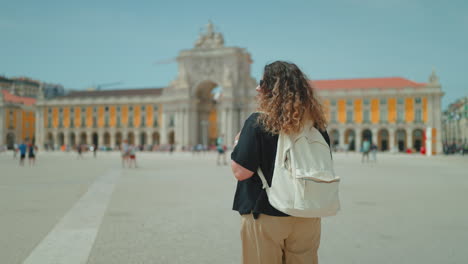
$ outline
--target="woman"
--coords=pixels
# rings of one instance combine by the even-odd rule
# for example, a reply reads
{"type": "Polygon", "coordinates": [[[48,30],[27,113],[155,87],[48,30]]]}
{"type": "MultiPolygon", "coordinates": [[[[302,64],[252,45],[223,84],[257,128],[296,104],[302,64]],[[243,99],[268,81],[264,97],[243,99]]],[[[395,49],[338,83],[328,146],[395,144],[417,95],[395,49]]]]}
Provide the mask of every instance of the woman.
{"type": "Polygon", "coordinates": [[[279,133],[292,134],[300,132],[306,122],[311,120],[330,146],[329,136],[326,132],[326,119],[322,106],[316,96],[316,92],[311,86],[307,78],[295,64],[281,61],[277,61],[265,66],[263,78],[257,88],[258,94],[258,112],[251,115],[246,121],[240,134],[236,138],[235,142],[236,146],[231,156],[233,172],[238,181],[233,208],[241,214],[241,229],[243,264],[258,263],[318,263],[317,253],[320,241],[321,222],[319,218],[304,218],[288,216],[272,207],[268,201],[268,197],[256,172],[260,166],[270,187],[271,186],[279,133]]]}

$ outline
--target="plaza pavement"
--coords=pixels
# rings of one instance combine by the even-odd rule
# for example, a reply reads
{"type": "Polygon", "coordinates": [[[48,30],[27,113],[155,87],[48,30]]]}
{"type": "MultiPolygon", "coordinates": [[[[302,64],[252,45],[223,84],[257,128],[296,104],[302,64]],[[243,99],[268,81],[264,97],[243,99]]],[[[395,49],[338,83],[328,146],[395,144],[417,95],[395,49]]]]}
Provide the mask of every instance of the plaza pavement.
{"type": "MultiPolygon", "coordinates": [[[[12,153],[0,153],[0,264],[27,263],[65,263],[109,263],[113,264],[154,263],[214,263],[219,264],[240,263],[239,215],[231,209],[236,182],[227,166],[215,166],[215,154],[193,156],[188,153],[138,153],[139,169],[122,169],[118,153],[99,153],[96,160],[88,153],[79,161],[75,153],[39,153],[36,167],[19,167],[12,153]]],[[[322,239],[319,253],[320,263],[373,263],[468,263],[468,252],[466,248],[468,241],[468,157],[425,157],[417,155],[401,155],[381,154],[376,164],[361,164],[358,154],[334,154],[336,171],[342,178],[341,190],[342,210],[338,216],[324,219],[322,223],[322,239]]]]}

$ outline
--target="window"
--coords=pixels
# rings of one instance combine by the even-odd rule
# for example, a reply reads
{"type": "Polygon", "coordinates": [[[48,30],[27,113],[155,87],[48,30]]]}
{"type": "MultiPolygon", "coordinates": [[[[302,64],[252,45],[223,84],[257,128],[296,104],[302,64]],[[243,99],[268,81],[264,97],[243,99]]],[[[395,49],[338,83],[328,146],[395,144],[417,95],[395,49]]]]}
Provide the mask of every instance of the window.
{"type": "Polygon", "coordinates": [[[382,98],[380,101],[381,106],[382,105],[386,105],[387,103],[387,99],[386,98],[382,98]]]}
{"type": "Polygon", "coordinates": [[[52,119],[50,115],[48,117],[48,128],[51,128],[52,126],[52,119]]]}
{"type": "Polygon", "coordinates": [[[50,108],[48,108],[48,112],[49,114],[52,113],[52,109],[50,108]]]}
{"type": "Polygon", "coordinates": [[[404,98],[398,98],[398,100],[397,101],[399,105],[403,105],[404,102],[404,98]]]}
{"type": "Polygon", "coordinates": [[[158,127],[158,120],[156,116],[155,115],[153,122],[153,127],[158,127]]]}
{"type": "Polygon", "coordinates": [[[415,103],[418,104],[422,103],[421,102],[421,98],[420,97],[416,97],[415,99],[415,103]]]}
{"type": "Polygon", "coordinates": [[[348,99],[347,102],[347,106],[352,106],[353,104],[353,100],[352,99],[348,99]]]}
{"type": "Polygon", "coordinates": [[[404,120],[404,110],[402,109],[398,109],[397,114],[397,122],[403,122],[404,120]]]}
{"type": "Polygon", "coordinates": [[[109,111],[109,107],[107,105],[105,108],[106,113],[107,112],[109,111]]]}
{"type": "Polygon", "coordinates": [[[129,109],[129,111],[133,111],[133,106],[130,106],[129,109]]]}
{"type": "Polygon", "coordinates": [[[368,123],[369,121],[370,123],[370,111],[368,110],[364,110],[363,116],[364,122],[368,123]]]}
{"type": "Polygon", "coordinates": [[[141,115],[141,118],[140,127],[145,127],[146,125],[146,120],[145,115],[141,115]]]}
{"type": "Polygon", "coordinates": [[[73,106],[70,110],[71,113],[74,113],[74,109],[73,106]]]}
{"type": "Polygon", "coordinates": [[[380,118],[381,122],[387,122],[387,111],[385,109],[381,109],[380,114],[380,118]]]}
{"type": "Polygon", "coordinates": [[[157,112],[158,110],[158,105],[153,105],[153,111],[157,112]]]}
{"type": "Polygon", "coordinates": [[[70,116],[70,128],[74,128],[74,117],[72,116],[70,116]]]}
{"type": "Polygon", "coordinates": [[[93,116],[93,127],[97,127],[97,120],[96,116],[93,116]]]}
{"type": "Polygon", "coordinates": [[[117,115],[116,125],[117,127],[121,127],[121,119],[120,115],[117,115]]]}
{"type": "Polygon", "coordinates": [[[63,108],[59,108],[59,112],[62,113],[63,112],[63,108]]]}
{"type": "Polygon", "coordinates": [[[174,121],[174,115],[171,115],[170,118],[169,127],[174,127],[175,122],[174,121]]]}
{"type": "Polygon", "coordinates": [[[85,113],[86,110],[85,107],[82,107],[81,109],[82,113],[85,113]]]}
{"type": "Polygon", "coordinates": [[[145,106],[141,106],[141,111],[145,111],[145,106]]]}
{"type": "Polygon", "coordinates": [[[109,120],[109,117],[107,113],[105,116],[105,127],[109,127],[109,122],[110,124],[109,120]]]}
{"type": "Polygon", "coordinates": [[[87,117],[83,116],[81,118],[81,127],[84,127],[82,128],[86,127],[86,118],[87,117]]]}
{"type": "Polygon", "coordinates": [[[353,112],[352,110],[348,110],[346,116],[347,123],[352,123],[353,121],[353,112]]]}
{"type": "Polygon", "coordinates": [[[336,106],[336,100],[334,99],[331,100],[331,105],[334,106],[336,106]]]}
{"type": "Polygon", "coordinates": [[[367,98],[365,98],[364,101],[364,105],[369,105],[370,104],[370,100],[367,98]]]}
{"type": "Polygon", "coordinates": [[[337,115],[336,111],[331,111],[331,122],[337,122],[337,115]]]}
{"type": "Polygon", "coordinates": [[[93,110],[94,113],[98,112],[97,111],[97,107],[94,107],[93,110]]]}
{"type": "Polygon", "coordinates": [[[121,109],[120,106],[117,106],[117,112],[120,112],[121,109]]]}
{"type": "Polygon", "coordinates": [[[134,124],[133,123],[133,115],[130,115],[128,118],[128,126],[132,128],[133,128],[134,124]]]}
{"type": "Polygon", "coordinates": [[[421,122],[422,120],[422,114],[421,109],[416,109],[415,114],[415,122],[421,122]]]}

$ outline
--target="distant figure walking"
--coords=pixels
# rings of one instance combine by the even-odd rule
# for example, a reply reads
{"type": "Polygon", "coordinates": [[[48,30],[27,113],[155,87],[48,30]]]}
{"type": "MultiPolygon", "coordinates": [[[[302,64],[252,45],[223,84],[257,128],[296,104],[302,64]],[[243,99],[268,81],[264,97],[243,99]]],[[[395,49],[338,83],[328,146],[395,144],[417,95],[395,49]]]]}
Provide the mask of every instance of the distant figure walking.
{"type": "Polygon", "coordinates": [[[371,153],[372,159],[373,162],[377,162],[377,155],[376,157],[377,153],[378,147],[374,144],[371,145],[371,151],[370,149],[371,153]]]}
{"type": "Polygon", "coordinates": [[[128,167],[131,168],[133,163],[133,167],[136,168],[137,168],[136,158],[136,154],[137,146],[136,146],[132,144],[129,148],[129,156],[128,167]]]}
{"type": "Polygon", "coordinates": [[[122,163],[122,165],[125,169],[126,164],[128,163],[129,155],[130,155],[129,151],[129,147],[130,147],[127,140],[124,140],[121,147],[122,163]]]}
{"type": "Polygon", "coordinates": [[[22,166],[24,166],[24,160],[26,156],[27,148],[27,146],[24,142],[19,145],[20,157],[20,161],[19,165],[22,166]]]}
{"type": "Polygon", "coordinates": [[[97,156],[97,149],[98,147],[95,143],[93,146],[93,155],[95,159],[97,156]]]}
{"type": "Polygon", "coordinates": [[[32,144],[29,144],[28,148],[28,152],[29,166],[34,166],[35,164],[35,158],[36,154],[35,156],[36,149],[37,149],[35,145],[31,143],[32,144]]]}
{"type": "Polygon", "coordinates": [[[226,154],[225,155],[226,148],[224,144],[224,135],[220,135],[217,139],[216,143],[217,147],[218,154],[217,159],[217,165],[221,165],[220,159],[222,159],[224,165],[227,165],[226,154]]]}
{"type": "Polygon", "coordinates": [[[369,154],[371,145],[369,140],[367,139],[365,139],[362,145],[362,164],[367,158],[367,162],[369,162],[369,154]]]}
{"type": "Polygon", "coordinates": [[[78,157],[76,158],[81,159],[83,158],[82,154],[83,148],[81,144],[79,144],[75,147],[77,148],[78,157]]]}

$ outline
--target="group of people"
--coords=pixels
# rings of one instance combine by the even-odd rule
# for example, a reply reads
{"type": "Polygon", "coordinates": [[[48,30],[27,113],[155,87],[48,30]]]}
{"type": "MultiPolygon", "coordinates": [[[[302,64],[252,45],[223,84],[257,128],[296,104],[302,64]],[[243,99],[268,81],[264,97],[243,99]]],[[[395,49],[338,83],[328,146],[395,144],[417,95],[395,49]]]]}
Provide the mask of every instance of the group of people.
{"type": "Polygon", "coordinates": [[[13,150],[14,154],[14,158],[16,159],[19,152],[20,157],[19,164],[20,166],[24,166],[25,160],[27,156],[29,162],[29,166],[35,166],[37,147],[32,143],[27,140],[18,145],[16,144],[15,143],[13,150]]]}
{"type": "Polygon", "coordinates": [[[136,152],[138,148],[136,145],[128,143],[128,140],[124,140],[121,147],[122,163],[122,165],[125,169],[125,167],[132,168],[137,168],[136,156],[136,152]]]}
{"type": "Polygon", "coordinates": [[[365,139],[363,143],[362,144],[361,153],[362,151],[362,157],[361,162],[364,163],[365,161],[369,162],[369,154],[371,154],[373,163],[374,162],[377,162],[377,152],[378,148],[376,144],[372,143],[371,143],[369,139],[365,139]]]}

